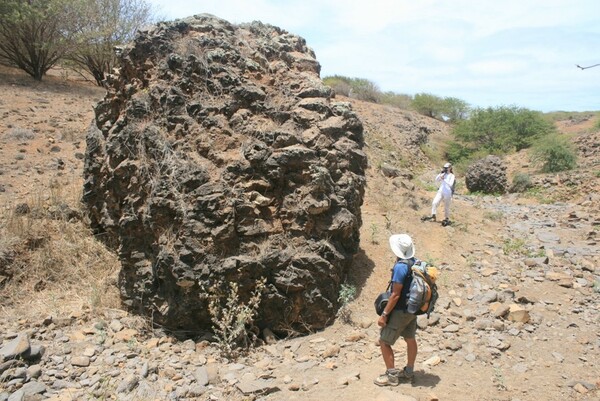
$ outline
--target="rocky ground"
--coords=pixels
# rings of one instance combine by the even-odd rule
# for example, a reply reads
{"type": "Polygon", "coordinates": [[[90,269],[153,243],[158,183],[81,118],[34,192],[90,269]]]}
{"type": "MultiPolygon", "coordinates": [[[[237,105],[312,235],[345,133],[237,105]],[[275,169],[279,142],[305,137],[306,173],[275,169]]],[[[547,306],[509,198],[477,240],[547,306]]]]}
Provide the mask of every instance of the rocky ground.
{"type": "MultiPolygon", "coordinates": [[[[453,204],[453,226],[419,221],[428,212],[433,194],[431,181],[437,167],[419,151],[425,133],[429,146],[436,146],[447,134],[444,126],[423,116],[353,100],[353,106],[365,124],[369,165],[361,235],[361,248],[347,282],[357,288],[357,298],[348,305],[348,320],[340,319],[325,330],[307,336],[271,341],[236,360],[225,360],[215,344],[203,339],[179,341],[161,332],[149,330],[149,323],[114,306],[97,305],[83,287],[71,286],[58,295],[50,284],[31,292],[24,277],[19,283],[3,283],[0,316],[0,400],[323,400],[335,398],[354,400],[432,400],[462,401],[597,400],[600,396],[600,296],[599,239],[600,221],[598,132],[569,125],[583,161],[579,170],[563,175],[534,177],[544,190],[534,196],[509,195],[498,197],[471,196],[460,186],[453,204]],[[390,388],[378,388],[372,380],[384,370],[376,340],[378,332],[372,302],[386,284],[393,257],[387,245],[388,235],[407,231],[415,240],[418,256],[440,267],[439,285],[442,296],[431,319],[419,318],[419,351],[414,382],[390,388]]],[[[81,184],[83,134],[92,117],[91,106],[103,95],[100,89],[54,76],[37,85],[16,71],[4,69],[0,78],[0,199],[3,215],[35,197],[49,203],[58,191],[69,192],[81,184]]],[[[520,156],[508,161],[511,170],[532,169],[520,156]]],[[[402,366],[406,352],[400,342],[395,347],[398,366],[402,366]]]]}

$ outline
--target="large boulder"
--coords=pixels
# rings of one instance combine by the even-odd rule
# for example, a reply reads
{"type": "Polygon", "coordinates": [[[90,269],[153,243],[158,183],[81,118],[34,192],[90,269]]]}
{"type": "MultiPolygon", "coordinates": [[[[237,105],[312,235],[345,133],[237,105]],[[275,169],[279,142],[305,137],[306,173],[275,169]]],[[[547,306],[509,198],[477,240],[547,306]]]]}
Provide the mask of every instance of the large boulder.
{"type": "Polygon", "coordinates": [[[480,192],[489,194],[498,193],[506,193],[508,186],[508,182],[505,163],[498,156],[490,155],[473,163],[469,166],[465,175],[465,183],[469,192],[480,192]]]}
{"type": "Polygon", "coordinates": [[[364,195],[366,158],[363,152],[363,126],[348,103],[334,102],[331,91],[319,78],[320,66],[304,39],[281,29],[257,22],[238,26],[210,15],[202,15],[160,24],[139,33],[133,43],[122,49],[120,71],[106,81],[108,94],[95,108],[96,120],[87,137],[84,195],[92,227],[106,243],[118,250],[122,266],[118,282],[125,306],[132,310],[152,317],[154,322],[172,331],[191,334],[211,328],[211,320],[202,290],[233,282],[239,285],[240,302],[246,302],[260,280],[267,280],[256,321],[259,327],[281,332],[316,330],[332,322],[338,307],[338,292],[359,245],[360,209],[364,195]]]}

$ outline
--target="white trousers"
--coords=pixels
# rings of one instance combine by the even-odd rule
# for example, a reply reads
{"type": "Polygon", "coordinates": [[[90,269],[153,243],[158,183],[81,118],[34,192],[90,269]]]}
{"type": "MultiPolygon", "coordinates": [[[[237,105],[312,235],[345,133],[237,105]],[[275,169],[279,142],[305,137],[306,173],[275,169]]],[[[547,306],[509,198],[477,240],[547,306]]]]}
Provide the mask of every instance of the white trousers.
{"type": "Polygon", "coordinates": [[[443,198],[444,201],[444,209],[445,217],[446,219],[450,219],[450,208],[452,197],[451,195],[445,195],[440,191],[441,192],[437,192],[436,196],[434,198],[432,205],[432,215],[436,215],[436,211],[443,198]]]}

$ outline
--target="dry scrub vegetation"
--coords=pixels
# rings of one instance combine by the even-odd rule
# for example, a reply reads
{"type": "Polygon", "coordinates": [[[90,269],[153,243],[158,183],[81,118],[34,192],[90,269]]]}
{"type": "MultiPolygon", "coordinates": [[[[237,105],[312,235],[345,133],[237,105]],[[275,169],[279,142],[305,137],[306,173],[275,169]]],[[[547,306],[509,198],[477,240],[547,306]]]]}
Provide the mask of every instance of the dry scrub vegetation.
{"type": "Polygon", "coordinates": [[[84,219],[80,206],[81,186],[77,179],[68,186],[61,186],[56,183],[32,191],[31,198],[26,202],[15,205],[4,204],[0,211],[0,275],[3,297],[1,304],[1,319],[45,317],[47,313],[65,317],[79,310],[119,307],[119,302],[115,281],[119,266],[116,256],[105,248],[92,234],[84,219]]]}

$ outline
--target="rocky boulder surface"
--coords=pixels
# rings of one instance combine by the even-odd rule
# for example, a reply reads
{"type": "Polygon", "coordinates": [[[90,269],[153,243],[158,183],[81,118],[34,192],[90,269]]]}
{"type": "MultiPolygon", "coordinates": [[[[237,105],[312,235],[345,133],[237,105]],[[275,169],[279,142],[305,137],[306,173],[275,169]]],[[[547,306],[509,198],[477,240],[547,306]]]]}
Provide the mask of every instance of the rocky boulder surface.
{"type": "Polygon", "coordinates": [[[261,279],[267,282],[256,320],[259,327],[279,332],[321,329],[333,320],[337,310],[339,289],[359,244],[360,210],[364,194],[366,159],[363,149],[363,126],[347,102],[334,102],[331,91],[319,78],[320,66],[305,40],[276,27],[256,22],[239,26],[206,14],[157,25],[140,33],[133,43],[122,49],[120,72],[107,80],[108,95],[95,107],[96,119],[87,136],[84,175],[84,199],[94,231],[119,252],[122,267],[118,282],[125,305],[131,310],[152,317],[154,322],[176,332],[199,333],[212,325],[203,291],[219,288],[226,295],[232,282],[239,286],[240,303],[247,301],[261,279]]]}
{"type": "Polygon", "coordinates": [[[465,175],[465,183],[469,192],[498,193],[505,193],[508,189],[507,169],[503,161],[497,156],[490,155],[477,161],[470,165],[465,175]]]}

